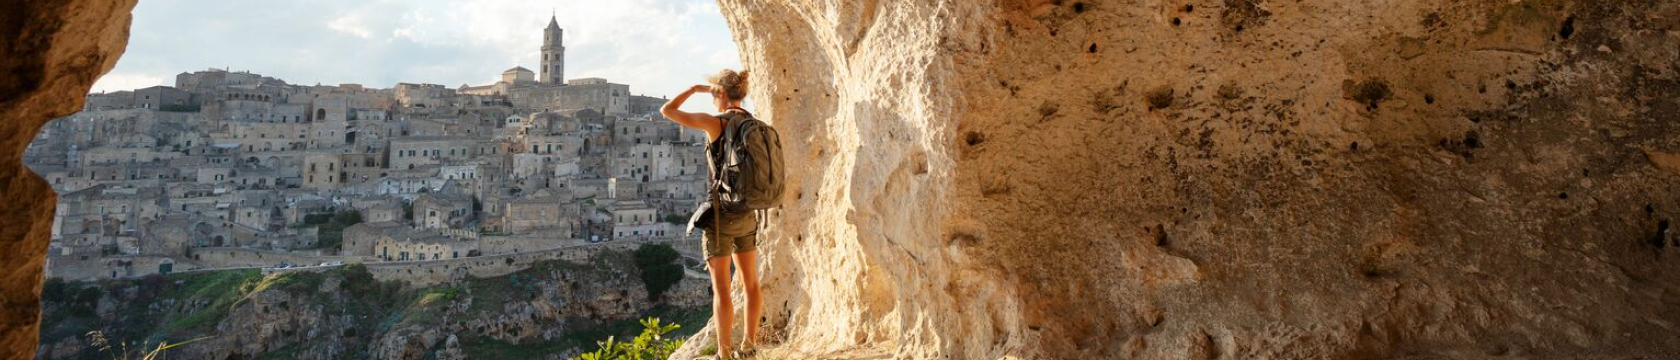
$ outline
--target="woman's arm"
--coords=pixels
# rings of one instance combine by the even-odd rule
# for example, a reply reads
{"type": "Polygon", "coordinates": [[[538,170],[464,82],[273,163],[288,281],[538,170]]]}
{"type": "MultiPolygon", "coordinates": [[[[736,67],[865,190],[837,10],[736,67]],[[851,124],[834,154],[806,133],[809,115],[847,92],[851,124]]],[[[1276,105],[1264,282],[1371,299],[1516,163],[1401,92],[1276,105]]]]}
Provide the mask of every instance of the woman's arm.
{"type": "Polygon", "coordinates": [[[717,118],[711,115],[702,113],[690,113],[679,110],[683,103],[696,92],[710,92],[710,87],[703,85],[695,85],[675,97],[662,106],[660,112],[663,116],[676,122],[683,126],[697,129],[707,132],[709,139],[715,139],[722,130],[720,122],[717,118]]]}

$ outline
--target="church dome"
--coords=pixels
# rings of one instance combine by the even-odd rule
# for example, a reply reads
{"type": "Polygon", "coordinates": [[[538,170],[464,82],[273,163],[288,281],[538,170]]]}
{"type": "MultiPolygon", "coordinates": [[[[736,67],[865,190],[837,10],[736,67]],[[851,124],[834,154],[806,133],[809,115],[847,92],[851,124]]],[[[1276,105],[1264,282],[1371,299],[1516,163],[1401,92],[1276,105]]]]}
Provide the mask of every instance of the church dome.
{"type": "Polygon", "coordinates": [[[521,66],[517,66],[507,70],[502,73],[505,74],[526,73],[530,73],[534,74],[534,72],[521,66]]]}

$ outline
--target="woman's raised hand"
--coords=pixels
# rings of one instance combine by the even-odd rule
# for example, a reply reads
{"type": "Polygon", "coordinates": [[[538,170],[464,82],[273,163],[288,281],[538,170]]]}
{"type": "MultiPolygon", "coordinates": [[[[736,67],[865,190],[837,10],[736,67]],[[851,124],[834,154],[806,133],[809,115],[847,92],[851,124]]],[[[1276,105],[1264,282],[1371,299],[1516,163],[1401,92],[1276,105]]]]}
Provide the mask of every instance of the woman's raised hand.
{"type": "Polygon", "coordinates": [[[695,85],[689,89],[690,92],[699,93],[705,93],[710,94],[712,88],[707,85],[695,85]]]}

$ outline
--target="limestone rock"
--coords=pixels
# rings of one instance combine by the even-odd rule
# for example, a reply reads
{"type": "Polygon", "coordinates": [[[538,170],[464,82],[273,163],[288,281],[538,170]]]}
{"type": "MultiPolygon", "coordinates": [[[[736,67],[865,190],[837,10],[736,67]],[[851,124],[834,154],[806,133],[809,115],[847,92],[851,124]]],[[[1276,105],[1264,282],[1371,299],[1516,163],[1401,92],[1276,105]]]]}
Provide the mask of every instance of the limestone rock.
{"type": "Polygon", "coordinates": [[[783,135],[793,193],[760,246],[771,358],[833,358],[873,349],[897,358],[1242,358],[1246,359],[1549,356],[1638,357],[1680,353],[1672,324],[1680,322],[1680,257],[1666,225],[1680,213],[1680,190],[1669,154],[1680,152],[1680,5],[1670,1],[1414,1],[1384,5],[1330,0],[1100,1],[1064,0],[951,1],[720,0],[745,66],[754,75],[751,102],[783,135]]]}
{"type": "Polygon", "coordinates": [[[0,206],[0,270],[0,354],[7,358],[28,358],[37,346],[40,289],[55,195],[45,182],[27,170],[22,163],[23,151],[46,122],[78,111],[95,80],[114,66],[127,44],[130,11],[137,0],[45,0],[41,1],[13,1],[0,5],[0,197],[6,198],[0,206]]]}
{"type": "MultiPolygon", "coordinates": [[[[1680,321],[1680,256],[1668,225],[1680,209],[1675,178],[1657,154],[1680,153],[1679,4],[1670,1],[1426,0],[1383,4],[1332,0],[1106,1],[1056,0],[953,1],[723,0],[720,4],[752,74],[757,113],[781,129],[796,194],[774,217],[762,250],[771,359],[884,353],[893,358],[1309,358],[1658,357],[1680,352],[1673,325],[1680,321]]],[[[112,66],[123,47],[131,1],[47,0],[0,4],[0,122],[9,145],[0,151],[0,185],[6,188],[0,228],[0,354],[34,352],[38,289],[53,195],[18,162],[23,148],[42,123],[74,111],[94,79],[112,66]]]]}

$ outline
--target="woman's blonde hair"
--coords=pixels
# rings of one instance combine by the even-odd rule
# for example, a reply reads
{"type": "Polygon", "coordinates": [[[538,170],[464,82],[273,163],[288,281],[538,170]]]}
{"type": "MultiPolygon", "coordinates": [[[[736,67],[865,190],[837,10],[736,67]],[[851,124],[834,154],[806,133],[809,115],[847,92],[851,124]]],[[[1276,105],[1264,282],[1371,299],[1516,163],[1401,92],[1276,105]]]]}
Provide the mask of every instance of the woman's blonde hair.
{"type": "Polygon", "coordinates": [[[745,70],[737,71],[730,69],[723,69],[717,73],[708,77],[708,82],[718,90],[722,92],[729,100],[736,101],[744,100],[748,93],[748,72],[745,70]]]}

